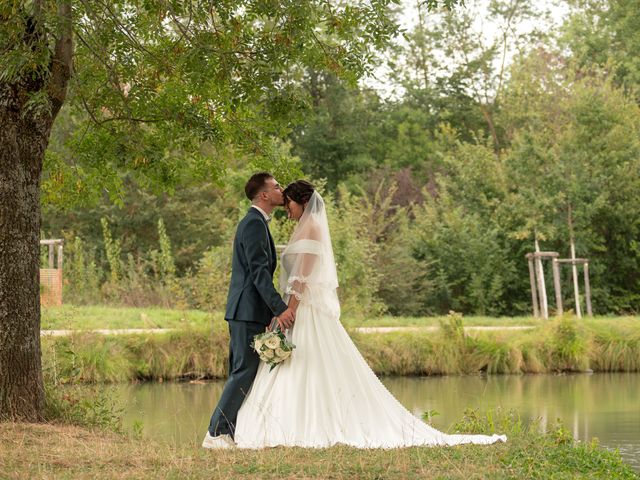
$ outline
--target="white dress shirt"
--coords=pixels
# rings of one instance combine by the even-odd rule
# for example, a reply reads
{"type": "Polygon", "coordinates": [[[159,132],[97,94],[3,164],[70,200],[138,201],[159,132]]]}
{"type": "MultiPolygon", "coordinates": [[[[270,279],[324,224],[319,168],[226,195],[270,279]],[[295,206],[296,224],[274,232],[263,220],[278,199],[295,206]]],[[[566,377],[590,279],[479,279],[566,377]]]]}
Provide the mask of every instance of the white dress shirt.
{"type": "Polygon", "coordinates": [[[260,212],[263,216],[267,222],[270,222],[271,218],[265,211],[258,206],[256,205],[252,205],[252,208],[254,208],[260,212]]]}

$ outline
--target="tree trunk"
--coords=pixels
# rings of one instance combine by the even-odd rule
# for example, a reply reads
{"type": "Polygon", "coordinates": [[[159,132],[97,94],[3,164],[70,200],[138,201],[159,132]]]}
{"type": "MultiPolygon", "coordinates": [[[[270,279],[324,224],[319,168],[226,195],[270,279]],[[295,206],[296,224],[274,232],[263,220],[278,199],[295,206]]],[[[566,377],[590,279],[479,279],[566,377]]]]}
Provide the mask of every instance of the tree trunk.
{"type": "Polygon", "coordinates": [[[44,393],[41,366],[40,322],[39,266],[40,206],[40,176],[52,120],[51,115],[23,115],[20,89],[5,84],[0,86],[0,193],[0,419],[42,420],[44,405],[44,393]]]}
{"type": "Polygon", "coordinates": [[[45,28],[42,2],[35,2],[34,15],[26,20],[23,41],[34,51],[47,49],[55,38],[54,51],[47,68],[35,68],[18,77],[8,76],[8,81],[0,81],[0,419],[38,421],[43,419],[45,401],[41,362],[40,325],[39,239],[40,235],[40,180],[44,157],[54,120],[65,101],[68,82],[71,75],[73,50],[71,0],[59,0],[55,5],[57,15],[54,28],[45,28]]]}
{"type": "Polygon", "coordinates": [[[497,154],[500,148],[498,136],[495,127],[491,110],[486,106],[481,106],[481,111],[486,122],[492,137],[494,145],[494,150],[497,154]]]}

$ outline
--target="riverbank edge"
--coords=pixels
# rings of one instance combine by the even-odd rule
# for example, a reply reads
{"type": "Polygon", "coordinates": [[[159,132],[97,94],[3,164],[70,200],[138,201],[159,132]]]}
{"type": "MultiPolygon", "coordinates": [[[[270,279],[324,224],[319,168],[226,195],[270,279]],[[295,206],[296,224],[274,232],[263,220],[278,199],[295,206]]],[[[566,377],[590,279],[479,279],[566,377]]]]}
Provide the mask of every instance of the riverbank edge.
{"type": "Polygon", "coordinates": [[[592,442],[575,442],[568,431],[559,425],[549,433],[541,434],[531,429],[523,429],[519,422],[496,422],[496,418],[478,418],[473,416],[461,420],[461,430],[488,433],[494,429],[508,432],[509,441],[489,446],[468,445],[453,447],[422,447],[388,450],[361,450],[341,445],[326,449],[278,448],[259,450],[207,451],[196,445],[177,447],[97,429],[55,424],[0,423],[0,472],[11,478],[193,478],[222,479],[243,477],[247,479],[296,478],[367,479],[448,478],[458,479],[495,478],[600,478],[633,479],[638,478],[631,468],[623,462],[619,454],[605,449],[592,442]]]}
{"type": "MultiPolygon", "coordinates": [[[[461,317],[451,316],[434,331],[400,331],[369,333],[349,332],[361,353],[376,374],[408,376],[473,374],[512,374],[568,372],[640,372],[640,325],[602,323],[592,320],[578,320],[573,317],[564,317],[527,330],[504,331],[500,330],[466,332],[461,317]]],[[[228,337],[226,322],[219,321],[208,327],[188,328],[160,334],[106,335],[80,331],[64,337],[46,337],[42,339],[43,370],[48,383],[96,383],[226,378],[227,372],[228,337]]]]}

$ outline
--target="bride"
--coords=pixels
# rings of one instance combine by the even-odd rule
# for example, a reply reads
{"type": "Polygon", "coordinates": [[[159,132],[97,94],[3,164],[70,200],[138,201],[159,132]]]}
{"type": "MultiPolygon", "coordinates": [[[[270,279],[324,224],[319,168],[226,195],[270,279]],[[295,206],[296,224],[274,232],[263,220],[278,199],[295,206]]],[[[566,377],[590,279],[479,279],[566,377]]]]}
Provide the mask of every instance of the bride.
{"type": "Polygon", "coordinates": [[[396,400],[371,370],[339,321],[340,309],[337,293],[338,283],[325,206],[322,198],[309,182],[298,180],[284,189],[285,205],[289,217],[298,223],[282,255],[281,291],[285,293],[285,301],[296,313],[295,324],[286,334],[296,346],[291,357],[271,371],[266,363],[261,363],[253,384],[238,414],[235,433],[235,442],[239,448],[258,448],[278,446],[321,447],[344,444],[360,448],[389,448],[428,445],[487,444],[507,440],[505,435],[449,435],[434,429],[413,415],[396,400]]]}

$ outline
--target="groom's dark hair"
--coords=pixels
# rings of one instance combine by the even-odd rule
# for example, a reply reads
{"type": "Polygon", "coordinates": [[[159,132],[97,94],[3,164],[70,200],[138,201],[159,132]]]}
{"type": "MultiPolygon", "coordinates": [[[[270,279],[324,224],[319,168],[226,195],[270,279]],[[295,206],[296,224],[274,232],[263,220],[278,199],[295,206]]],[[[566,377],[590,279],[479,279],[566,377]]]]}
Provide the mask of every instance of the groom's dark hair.
{"type": "Polygon", "coordinates": [[[268,172],[260,172],[251,176],[247,182],[245,186],[245,194],[249,200],[253,201],[257,195],[265,186],[266,181],[270,178],[275,178],[272,174],[268,172]]]}

